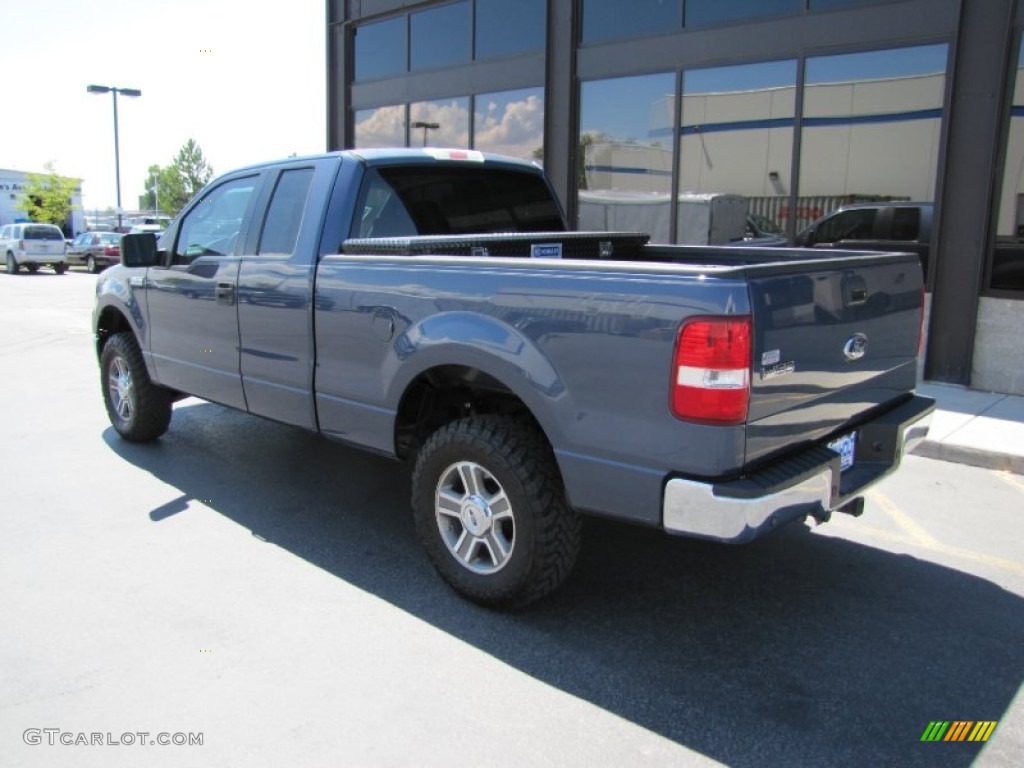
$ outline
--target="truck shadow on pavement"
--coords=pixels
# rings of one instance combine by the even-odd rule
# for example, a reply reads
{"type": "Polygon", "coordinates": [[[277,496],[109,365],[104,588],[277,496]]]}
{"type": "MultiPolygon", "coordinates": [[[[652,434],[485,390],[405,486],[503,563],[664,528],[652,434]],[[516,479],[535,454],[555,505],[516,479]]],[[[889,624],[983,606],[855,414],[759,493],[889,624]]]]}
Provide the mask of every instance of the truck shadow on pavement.
{"type": "Polygon", "coordinates": [[[441,629],[533,677],[713,759],[732,766],[795,765],[970,766],[982,745],[919,742],[930,720],[1001,720],[1024,677],[1024,600],[986,580],[925,561],[807,532],[798,524],[752,545],[730,547],[669,537],[659,532],[588,518],[581,557],[570,580],[552,597],[515,615],[491,612],[459,599],[437,577],[415,538],[409,504],[409,474],[406,466],[331,443],[308,433],[207,404],[177,407],[171,429],[157,444],[141,446],[120,441],[109,428],[103,438],[117,455],[182,491],[182,498],[148,513],[155,523],[175,514],[209,513],[190,500],[209,499],[208,506],[265,540],[441,629]]]}

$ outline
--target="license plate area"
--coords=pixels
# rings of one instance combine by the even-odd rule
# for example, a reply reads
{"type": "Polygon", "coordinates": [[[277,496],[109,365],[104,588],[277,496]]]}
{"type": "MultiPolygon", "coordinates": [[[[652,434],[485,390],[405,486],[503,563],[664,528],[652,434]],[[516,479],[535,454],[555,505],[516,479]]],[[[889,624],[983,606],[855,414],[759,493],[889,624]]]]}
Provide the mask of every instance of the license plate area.
{"type": "Polygon", "coordinates": [[[855,431],[835,439],[827,444],[828,448],[840,455],[840,466],[842,473],[851,468],[854,464],[857,433],[855,431]]]}

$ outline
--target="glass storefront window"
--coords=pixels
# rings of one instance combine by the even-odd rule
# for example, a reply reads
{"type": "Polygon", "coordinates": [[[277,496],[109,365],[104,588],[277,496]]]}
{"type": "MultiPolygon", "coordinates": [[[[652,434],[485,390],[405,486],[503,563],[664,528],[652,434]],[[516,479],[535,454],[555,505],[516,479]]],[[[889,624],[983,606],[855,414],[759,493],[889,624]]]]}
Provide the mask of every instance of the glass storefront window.
{"type": "Polygon", "coordinates": [[[414,147],[427,146],[465,148],[469,146],[469,99],[465,97],[414,103],[410,105],[409,126],[409,144],[414,147]]]}
{"type": "Polygon", "coordinates": [[[780,245],[789,214],[797,62],[791,60],[685,71],[683,77],[679,146],[679,204],[676,242],[693,244],[734,241],[747,237],[780,245]],[[703,217],[688,215],[688,210],[700,205],[728,205],[729,201],[707,201],[706,195],[737,195],[745,197],[749,220],[734,215],[728,227],[709,232],[703,217]]]}
{"type": "MultiPolygon", "coordinates": [[[[800,209],[806,216],[801,225],[846,203],[916,201],[930,203],[934,200],[945,89],[947,45],[943,44],[821,57],[808,58],[806,65],[799,182],[800,209]]],[[[922,243],[921,255],[926,271],[930,256],[928,243],[922,243]]],[[[875,231],[876,240],[892,240],[891,233],[875,231]]]]}
{"type": "Polygon", "coordinates": [[[641,76],[584,82],[581,86],[581,107],[578,164],[581,171],[579,181],[579,229],[650,232],[653,242],[669,243],[671,208],[670,204],[673,152],[676,74],[669,72],[641,76]]]}
{"type": "Polygon", "coordinates": [[[589,43],[675,31],[681,27],[681,11],[680,0],[596,0],[582,0],[582,43],[589,43]]]}
{"type": "Polygon", "coordinates": [[[355,148],[399,147],[406,146],[406,109],[404,105],[395,105],[357,111],[355,117],[355,140],[354,144],[355,148]]]}
{"type": "Polygon", "coordinates": [[[1012,100],[1001,191],[998,204],[996,240],[989,287],[998,290],[1024,291],[1024,45],[1022,45],[1013,82],[1012,100]]]}
{"type": "Polygon", "coordinates": [[[513,3],[506,0],[476,0],[475,29],[475,59],[482,59],[535,51],[543,51],[545,44],[546,20],[546,0],[517,0],[513,3]]]}
{"type": "Polygon", "coordinates": [[[407,70],[406,20],[404,16],[356,27],[354,38],[355,80],[366,80],[401,74],[407,70]]]}
{"type": "Polygon", "coordinates": [[[508,155],[529,160],[537,160],[543,156],[544,118],[544,88],[530,88],[520,90],[476,95],[475,99],[474,120],[474,147],[478,150],[508,155]]]}
{"type": "Polygon", "coordinates": [[[410,71],[418,71],[455,65],[468,62],[471,57],[471,9],[468,1],[458,2],[410,14],[410,71]]]}
{"type": "Polygon", "coordinates": [[[690,27],[753,19],[758,17],[801,12],[804,7],[804,0],[686,0],[684,25],[690,27]]]}

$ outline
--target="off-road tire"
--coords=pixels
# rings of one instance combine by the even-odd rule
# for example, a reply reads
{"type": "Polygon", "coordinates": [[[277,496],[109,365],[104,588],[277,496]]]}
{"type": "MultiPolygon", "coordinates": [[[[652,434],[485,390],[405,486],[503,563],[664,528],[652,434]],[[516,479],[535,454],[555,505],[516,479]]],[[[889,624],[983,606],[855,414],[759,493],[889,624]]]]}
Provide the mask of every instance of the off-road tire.
{"type": "Polygon", "coordinates": [[[138,345],[133,335],[127,332],[111,335],[103,348],[100,361],[101,383],[104,401],[111,424],[121,437],[132,442],[148,442],[156,439],[168,429],[172,413],[173,398],[168,390],[152,383],[149,377],[138,345]]]}
{"type": "Polygon", "coordinates": [[[554,591],[570,573],[580,546],[581,524],[579,515],[569,507],[551,447],[536,427],[502,416],[485,415],[469,417],[449,423],[433,434],[419,451],[413,474],[412,502],[417,533],[438,573],[456,592],[477,603],[492,607],[519,608],[554,591]],[[505,497],[508,503],[497,503],[509,511],[491,516],[489,503],[477,506],[487,510],[485,517],[501,522],[512,536],[502,535],[502,540],[512,544],[502,563],[497,566],[493,548],[478,539],[482,555],[474,564],[459,555],[453,541],[461,534],[473,538],[470,526],[477,522],[472,516],[467,524],[453,511],[460,502],[451,498],[461,495],[464,510],[468,501],[480,498],[467,490],[448,491],[447,512],[438,511],[445,478],[458,478],[459,467],[474,467],[491,486],[488,492],[481,481],[480,496],[505,497]]]}

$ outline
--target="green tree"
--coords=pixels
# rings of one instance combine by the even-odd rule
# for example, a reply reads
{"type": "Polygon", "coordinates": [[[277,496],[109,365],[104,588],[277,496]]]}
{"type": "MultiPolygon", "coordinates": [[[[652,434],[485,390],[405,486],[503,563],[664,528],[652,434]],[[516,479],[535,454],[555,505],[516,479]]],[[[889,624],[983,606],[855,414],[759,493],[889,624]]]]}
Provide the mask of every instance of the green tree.
{"type": "Polygon", "coordinates": [[[179,151],[171,166],[175,169],[182,182],[183,191],[190,198],[209,182],[213,175],[213,170],[206,160],[198,144],[191,137],[179,151]]]}
{"type": "Polygon", "coordinates": [[[31,221],[54,224],[62,228],[66,226],[70,218],[72,210],[72,197],[78,187],[78,180],[56,174],[55,165],[52,161],[45,164],[46,174],[31,173],[27,175],[23,198],[15,205],[18,209],[25,212],[31,221]]]}
{"type": "Polygon", "coordinates": [[[150,165],[144,184],[145,194],[140,197],[140,206],[147,208],[158,208],[162,212],[175,216],[185,205],[213,176],[213,170],[204,157],[201,149],[194,139],[189,139],[180,149],[170,165],[163,167],[156,165],[150,165]]]}

